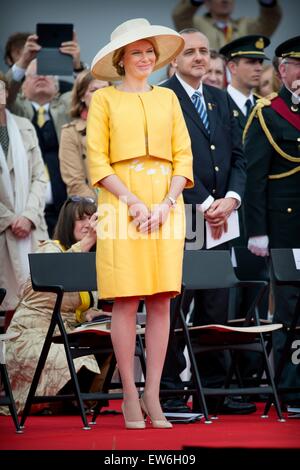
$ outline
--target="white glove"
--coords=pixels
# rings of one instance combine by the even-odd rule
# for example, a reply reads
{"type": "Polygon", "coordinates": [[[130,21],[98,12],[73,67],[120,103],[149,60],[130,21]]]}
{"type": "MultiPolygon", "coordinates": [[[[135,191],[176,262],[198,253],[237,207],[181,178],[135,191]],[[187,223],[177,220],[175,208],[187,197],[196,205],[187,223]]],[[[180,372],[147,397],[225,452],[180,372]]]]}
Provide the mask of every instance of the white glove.
{"type": "Polygon", "coordinates": [[[268,244],[269,246],[269,239],[267,235],[262,235],[264,236],[251,237],[248,241],[248,249],[255,255],[264,257],[269,255],[268,244]]]}

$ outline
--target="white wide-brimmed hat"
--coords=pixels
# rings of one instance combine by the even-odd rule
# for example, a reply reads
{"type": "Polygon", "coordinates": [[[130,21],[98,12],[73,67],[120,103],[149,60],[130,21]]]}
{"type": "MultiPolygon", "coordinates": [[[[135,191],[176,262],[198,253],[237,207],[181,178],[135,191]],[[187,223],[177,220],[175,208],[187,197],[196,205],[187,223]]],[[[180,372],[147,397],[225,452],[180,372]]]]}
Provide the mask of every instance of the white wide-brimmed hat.
{"type": "Polygon", "coordinates": [[[91,70],[94,77],[101,80],[110,80],[108,81],[120,80],[120,76],[112,63],[113,56],[115,51],[133,42],[143,39],[149,38],[154,38],[159,52],[159,57],[155,65],[154,70],[158,69],[169,63],[173,58],[177,56],[184,46],[184,41],[180,34],[170,28],[156,25],[151,25],[148,20],[141,18],[137,18],[125,22],[118,26],[111,34],[111,41],[98,52],[92,62],[91,70]]]}

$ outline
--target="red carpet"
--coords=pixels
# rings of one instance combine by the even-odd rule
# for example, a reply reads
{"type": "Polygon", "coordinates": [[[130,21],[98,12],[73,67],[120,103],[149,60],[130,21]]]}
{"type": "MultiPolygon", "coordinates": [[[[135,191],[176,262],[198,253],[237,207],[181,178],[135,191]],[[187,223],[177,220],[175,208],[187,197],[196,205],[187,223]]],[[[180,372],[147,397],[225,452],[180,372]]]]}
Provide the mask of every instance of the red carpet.
{"type": "MultiPolygon", "coordinates": [[[[300,419],[288,419],[283,423],[277,422],[277,416],[272,408],[268,419],[261,419],[263,407],[260,403],[255,414],[243,416],[221,416],[211,424],[206,424],[202,421],[191,424],[177,424],[170,430],[153,429],[149,424],[146,430],[125,430],[122,415],[103,415],[98,417],[96,425],[89,431],[82,430],[82,423],[79,416],[47,416],[43,417],[31,416],[26,420],[26,428],[23,434],[16,434],[11,418],[0,416],[0,450],[115,450],[178,450],[184,447],[218,448],[287,449],[300,449],[300,419]]],[[[110,409],[119,409],[120,403],[112,400],[110,409]]]]}

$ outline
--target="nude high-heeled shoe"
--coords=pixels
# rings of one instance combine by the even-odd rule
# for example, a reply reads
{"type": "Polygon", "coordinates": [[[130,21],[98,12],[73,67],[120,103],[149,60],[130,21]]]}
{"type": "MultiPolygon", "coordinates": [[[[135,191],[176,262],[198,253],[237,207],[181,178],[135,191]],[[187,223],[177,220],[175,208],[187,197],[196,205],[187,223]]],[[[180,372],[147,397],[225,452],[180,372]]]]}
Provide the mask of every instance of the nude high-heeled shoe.
{"type": "Polygon", "coordinates": [[[121,407],[121,408],[123,415],[126,429],[145,429],[146,425],[144,420],[134,421],[129,421],[126,419],[125,406],[123,401],[121,407]]]}
{"type": "Polygon", "coordinates": [[[166,419],[162,419],[158,420],[152,419],[151,415],[149,413],[146,405],[142,396],[140,399],[140,402],[141,408],[145,415],[149,416],[153,428],[169,429],[173,427],[173,425],[166,419]]]}

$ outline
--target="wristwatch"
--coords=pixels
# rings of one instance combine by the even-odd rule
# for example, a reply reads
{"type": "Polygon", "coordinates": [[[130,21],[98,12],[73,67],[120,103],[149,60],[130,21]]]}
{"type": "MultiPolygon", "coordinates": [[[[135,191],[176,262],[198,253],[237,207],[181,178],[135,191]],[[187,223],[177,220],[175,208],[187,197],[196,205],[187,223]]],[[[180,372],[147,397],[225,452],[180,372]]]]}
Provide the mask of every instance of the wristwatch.
{"type": "Polygon", "coordinates": [[[171,207],[174,208],[176,207],[176,199],[168,195],[167,198],[170,202],[171,203],[171,207]]]}

